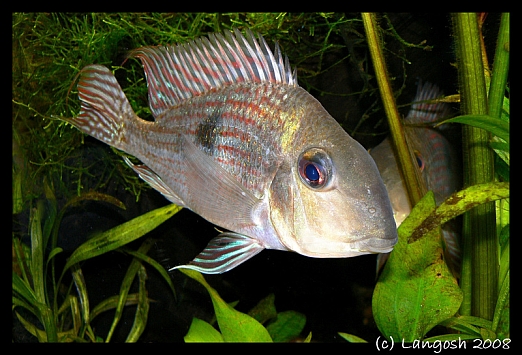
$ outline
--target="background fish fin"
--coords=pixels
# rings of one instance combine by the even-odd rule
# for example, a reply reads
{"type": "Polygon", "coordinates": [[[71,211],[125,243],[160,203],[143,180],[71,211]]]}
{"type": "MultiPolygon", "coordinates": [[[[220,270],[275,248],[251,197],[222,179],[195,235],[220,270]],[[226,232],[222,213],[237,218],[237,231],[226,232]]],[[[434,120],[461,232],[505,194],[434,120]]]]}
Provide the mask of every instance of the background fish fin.
{"type": "MultiPolygon", "coordinates": [[[[185,158],[187,173],[187,203],[193,211],[203,216],[210,222],[217,224],[225,218],[232,220],[234,227],[249,226],[254,225],[252,214],[256,207],[261,201],[257,198],[239,182],[217,162],[210,156],[205,153],[194,144],[187,135],[183,135],[183,149],[185,154],[185,158]]],[[[229,225],[228,229],[232,229],[229,225]]]]}
{"type": "Polygon", "coordinates": [[[182,268],[195,270],[202,273],[209,274],[220,274],[228,271],[232,269],[261,252],[264,248],[257,240],[244,235],[228,232],[220,235],[212,239],[204,250],[192,261],[186,265],[182,265],[169,269],[169,271],[182,268]]]}
{"type": "Polygon", "coordinates": [[[445,118],[449,118],[451,115],[451,107],[447,104],[442,102],[428,103],[426,101],[444,97],[443,91],[436,85],[429,82],[422,83],[421,79],[419,81],[417,91],[413,104],[405,119],[405,121],[413,123],[426,123],[435,122],[445,118]]]}
{"type": "Polygon", "coordinates": [[[179,206],[185,207],[185,203],[170,189],[170,187],[165,184],[160,177],[149,168],[145,165],[136,165],[131,162],[127,157],[123,157],[125,162],[136,172],[139,176],[156,190],[162,194],[170,201],[175,204],[179,206]]]}

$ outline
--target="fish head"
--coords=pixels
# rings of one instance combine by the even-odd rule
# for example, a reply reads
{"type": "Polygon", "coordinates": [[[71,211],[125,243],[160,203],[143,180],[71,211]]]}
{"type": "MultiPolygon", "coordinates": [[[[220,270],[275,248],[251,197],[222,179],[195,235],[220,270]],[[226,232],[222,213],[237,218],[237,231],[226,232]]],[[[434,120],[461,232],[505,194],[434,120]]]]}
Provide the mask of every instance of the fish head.
{"type": "MultiPolygon", "coordinates": [[[[285,247],[306,256],[324,258],[349,257],[373,253],[389,253],[397,241],[397,233],[389,198],[374,161],[366,150],[345,132],[333,118],[326,113],[319,110],[321,115],[309,125],[302,125],[298,130],[305,130],[296,136],[293,146],[289,149],[272,183],[270,193],[270,216],[272,224],[285,247]]],[[[313,113],[313,109],[306,112],[313,113]]]]}

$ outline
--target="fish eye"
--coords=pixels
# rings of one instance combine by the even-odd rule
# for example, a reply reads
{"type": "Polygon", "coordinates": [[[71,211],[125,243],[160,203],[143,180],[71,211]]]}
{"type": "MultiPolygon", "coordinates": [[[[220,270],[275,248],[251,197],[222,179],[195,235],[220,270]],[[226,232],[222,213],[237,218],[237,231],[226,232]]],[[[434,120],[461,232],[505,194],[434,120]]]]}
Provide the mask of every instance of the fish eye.
{"type": "Polygon", "coordinates": [[[308,187],[314,190],[318,190],[328,186],[332,176],[332,169],[333,165],[329,156],[325,151],[319,148],[311,148],[300,154],[298,161],[298,171],[301,181],[308,187]]]}
{"type": "Polygon", "coordinates": [[[414,150],[414,152],[416,159],[420,172],[422,172],[424,170],[425,166],[424,160],[421,154],[416,150],[414,150]]]}

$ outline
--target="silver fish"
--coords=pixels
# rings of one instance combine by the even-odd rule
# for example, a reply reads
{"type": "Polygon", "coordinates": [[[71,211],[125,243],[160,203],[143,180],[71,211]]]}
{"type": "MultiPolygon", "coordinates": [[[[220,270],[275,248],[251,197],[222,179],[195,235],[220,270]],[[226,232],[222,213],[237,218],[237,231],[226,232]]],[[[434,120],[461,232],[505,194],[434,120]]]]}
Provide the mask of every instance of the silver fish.
{"type": "MultiPolygon", "coordinates": [[[[437,205],[441,203],[460,187],[460,166],[453,146],[438,129],[431,128],[429,124],[451,116],[451,108],[445,103],[430,103],[422,102],[442,97],[443,93],[437,86],[427,82],[423,84],[419,81],[417,93],[410,111],[404,120],[404,130],[407,138],[413,148],[421,174],[428,190],[433,191],[437,205]]],[[[377,165],[387,189],[394,213],[397,228],[409,214],[412,208],[410,204],[405,184],[399,171],[398,163],[391,145],[390,137],[374,148],[369,150],[377,165]]],[[[460,249],[458,243],[459,234],[454,223],[450,222],[441,227],[446,245],[446,259],[449,265],[457,274],[460,267],[460,249]]],[[[384,259],[380,255],[378,269],[382,266],[384,259]]]]}
{"type": "Polygon", "coordinates": [[[77,117],[65,120],[83,132],[138,158],[144,165],[136,165],[125,159],[140,177],[174,203],[189,209],[211,222],[230,231],[219,235],[190,263],[175,268],[187,268],[210,274],[226,272],[266,249],[293,251],[307,256],[325,258],[350,257],[364,254],[390,252],[398,240],[390,202],[375,163],[366,150],[345,132],[316,99],[298,85],[296,75],[276,44],[274,53],[260,35],[257,40],[250,30],[244,37],[237,29],[232,32],[214,34],[175,46],[142,47],[130,54],[141,60],[146,74],[150,106],[155,122],[145,121],[135,114],[121,88],[110,70],[101,65],[90,65],[82,69],[78,85],[81,111],[77,117]]]}

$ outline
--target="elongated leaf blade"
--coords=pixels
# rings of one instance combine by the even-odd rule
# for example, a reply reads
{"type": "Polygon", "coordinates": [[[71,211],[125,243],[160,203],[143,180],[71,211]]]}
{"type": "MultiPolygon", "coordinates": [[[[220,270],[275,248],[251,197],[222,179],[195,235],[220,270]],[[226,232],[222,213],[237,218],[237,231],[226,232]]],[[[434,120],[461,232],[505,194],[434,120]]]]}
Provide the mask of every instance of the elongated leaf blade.
{"type": "Polygon", "coordinates": [[[141,237],[155,228],[181,210],[183,208],[172,204],[149,212],[100,234],[84,243],[74,251],[64,267],[64,271],[74,264],[83,261],[116,249],[141,237]]]}
{"type": "Polygon", "coordinates": [[[510,138],[509,133],[509,123],[504,120],[496,118],[486,115],[462,115],[444,121],[439,124],[440,125],[447,123],[461,123],[469,125],[486,130],[499,137],[503,139],[508,143],[510,138]]]}

